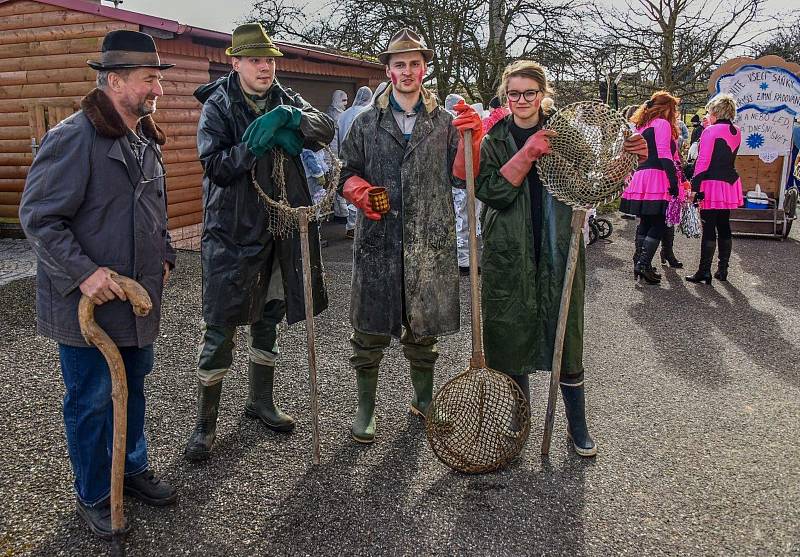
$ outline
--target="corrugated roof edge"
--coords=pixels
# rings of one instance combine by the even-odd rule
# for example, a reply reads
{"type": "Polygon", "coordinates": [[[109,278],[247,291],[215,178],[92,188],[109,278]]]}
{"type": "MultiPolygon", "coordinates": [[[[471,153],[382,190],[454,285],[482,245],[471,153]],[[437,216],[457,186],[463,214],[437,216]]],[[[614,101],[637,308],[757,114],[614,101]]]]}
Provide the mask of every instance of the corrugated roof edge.
{"type": "MultiPolygon", "coordinates": [[[[230,42],[231,34],[182,24],[176,21],[89,2],[84,0],[32,0],[37,2],[82,12],[95,14],[109,18],[136,24],[173,33],[177,35],[186,35],[215,40],[230,42]]],[[[338,63],[348,65],[382,68],[381,64],[345,55],[335,54],[314,49],[311,45],[301,45],[275,40],[280,48],[286,52],[338,63]]],[[[17,0],[0,0],[0,5],[11,2],[17,0]]]]}

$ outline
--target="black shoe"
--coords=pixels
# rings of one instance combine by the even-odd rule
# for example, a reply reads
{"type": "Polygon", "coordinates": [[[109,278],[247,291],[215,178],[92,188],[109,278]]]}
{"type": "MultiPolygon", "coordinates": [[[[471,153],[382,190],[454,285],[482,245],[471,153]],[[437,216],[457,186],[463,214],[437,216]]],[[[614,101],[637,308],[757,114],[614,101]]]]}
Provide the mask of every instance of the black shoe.
{"type": "Polygon", "coordinates": [[[661,278],[655,271],[651,266],[643,266],[637,263],[634,267],[634,275],[637,280],[640,278],[644,279],[648,284],[660,284],[661,278]]]}
{"type": "Polygon", "coordinates": [[[166,506],[176,503],[178,495],[175,489],[165,481],[156,477],[152,469],[148,469],[143,472],[132,476],[125,477],[124,484],[124,493],[145,503],[152,506],[166,506]]]}
{"type": "Polygon", "coordinates": [[[693,275],[685,276],[685,280],[692,283],[700,283],[704,282],[708,285],[712,285],[712,277],[709,273],[705,273],[698,271],[693,275]]]}
{"type": "MultiPolygon", "coordinates": [[[[91,507],[86,505],[77,500],[77,511],[79,515],[87,524],[93,533],[102,539],[107,541],[111,541],[113,532],[111,524],[111,516],[110,498],[91,507]]],[[[125,519],[122,531],[123,535],[130,531],[130,527],[125,519]]]]}
{"type": "Polygon", "coordinates": [[[674,255],[666,255],[662,250],[661,255],[661,262],[662,266],[668,264],[672,268],[679,268],[677,269],[683,268],[683,263],[678,260],[674,255]]]}
{"type": "Polygon", "coordinates": [[[727,270],[723,270],[721,269],[714,273],[713,277],[721,281],[726,282],[728,274],[727,270]]]}
{"type": "Polygon", "coordinates": [[[714,276],[714,277],[721,281],[727,281],[729,262],[732,250],[732,238],[718,238],[719,252],[719,260],[718,269],[714,276]]]}

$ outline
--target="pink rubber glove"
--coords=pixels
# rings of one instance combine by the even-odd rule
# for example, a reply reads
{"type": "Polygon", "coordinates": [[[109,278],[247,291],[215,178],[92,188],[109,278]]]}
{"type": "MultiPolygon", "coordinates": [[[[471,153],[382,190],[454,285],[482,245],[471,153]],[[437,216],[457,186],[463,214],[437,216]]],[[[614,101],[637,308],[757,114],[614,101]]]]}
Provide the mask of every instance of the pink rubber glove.
{"type": "Polygon", "coordinates": [[[462,180],[466,180],[464,134],[467,129],[472,131],[473,176],[477,176],[480,165],[480,145],[483,135],[482,120],[473,107],[467,104],[462,100],[457,103],[452,109],[459,114],[453,121],[453,125],[458,129],[460,136],[457,151],[452,168],[452,172],[454,176],[462,180]]]}
{"type": "Polygon", "coordinates": [[[373,186],[359,176],[352,176],[345,181],[343,189],[343,197],[364,212],[365,216],[371,220],[377,221],[381,220],[381,214],[373,210],[369,198],[369,191],[373,186]]]}
{"type": "Polygon", "coordinates": [[[519,187],[525,179],[530,171],[534,161],[551,152],[550,139],[558,134],[553,130],[540,130],[530,137],[519,151],[505,164],[500,168],[500,174],[515,187],[519,187]]]}

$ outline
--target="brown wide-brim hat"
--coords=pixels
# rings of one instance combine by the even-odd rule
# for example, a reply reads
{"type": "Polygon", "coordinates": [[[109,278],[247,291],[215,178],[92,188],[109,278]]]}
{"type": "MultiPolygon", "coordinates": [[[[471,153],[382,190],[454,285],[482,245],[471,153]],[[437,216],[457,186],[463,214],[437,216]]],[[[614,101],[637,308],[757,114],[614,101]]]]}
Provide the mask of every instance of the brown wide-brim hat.
{"type": "Polygon", "coordinates": [[[284,55],[273,42],[260,24],[256,23],[244,24],[237,27],[232,34],[232,46],[226,49],[226,55],[237,57],[280,57],[284,55]]]}
{"type": "Polygon", "coordinates": [[[393,36],[388,45],[386,50],[378,55],[379,61],[384,65],[388,64],[389,59],[392,54],[397,54],[411,52],[421,52],[427,64],[434,58],[434,51],[428,48],[424,41],[415,33],[407,28],[403,28],[393,36]]]}
{"type": "Polygon", "coordinates": [[[88,59],[87,64],[94,69],[100,71],[105,71],[117,69],[128,69],[144,67],[155,68],[162,70],[172,68],[174,64],[162,64],[153,39],[149,34],[127,30],[117,30],[107,34],[104,38],[101,50],[101,57],[99,61],[88,59]]]}

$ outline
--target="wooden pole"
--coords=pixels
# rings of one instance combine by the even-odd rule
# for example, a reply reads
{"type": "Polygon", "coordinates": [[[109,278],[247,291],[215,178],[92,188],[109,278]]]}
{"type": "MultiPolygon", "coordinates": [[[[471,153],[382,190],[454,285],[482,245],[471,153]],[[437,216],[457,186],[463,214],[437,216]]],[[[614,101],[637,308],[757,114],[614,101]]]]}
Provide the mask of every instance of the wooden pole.
{"type": "Polygon", "coordinates": [[[548,456],[552,437],[555,409],[559,387],[563,348],[572,290],[572,286],[576,269],[583,226],[586,218],[587,210],[580,208],[573,208],[571,224],[571,236],[559,311],[559,316],[557,325],[547,406],[542,443],[542,455],[548,456]]]}
{"type": "Polygon", "coordinates": [[[467,188],[467,203],[469,234],[470,291],[472,336],[472,354],[470,365],[472,369],[481,369],[485,367],[485,360],[482,347],[482,337],[479,283],[478,278],[477,230],[475,187],[475,182],[473,162],[472,130],[466,130],[464,136],[465,160],[465,168],[467,188]]]}
{"type": "Polygon", "coordinates": [[[302,256],[306,330],[307,334],[309,374],[312,422],[313,464],[320,465],[319,412],[316,367],[315,338],[314,331],[314,316],[309,235],[309,223],[308,208],[304,207],[299,209],[299,224],[302,256]]]}
{"type": "MultiPolygon", "coordinates": [[[[120,352],[111,338],[99,327],[94,318],[95,304],[84,294],[79,301],[78,315],[81,332],[88,344],[97,347],[106,359],[111,376],[113,411],[113,446],[111,470],[111,495],[112,555],[125,555],[124,539],[124,521],[123,494],[127,423],[127,402],[128,394],[126,372],[120,352]]],[[[134,314],[141,317],[146,315],[152,310],[152,303],[149,296],[142,286],[132,279],[114,274],[112,279],[122,288],[133,307],[134,314]]]]}

